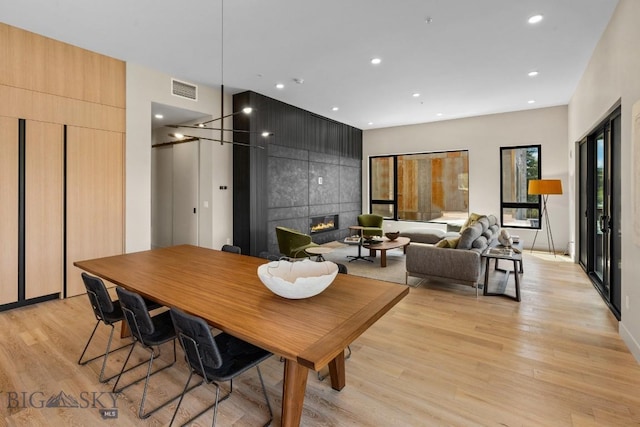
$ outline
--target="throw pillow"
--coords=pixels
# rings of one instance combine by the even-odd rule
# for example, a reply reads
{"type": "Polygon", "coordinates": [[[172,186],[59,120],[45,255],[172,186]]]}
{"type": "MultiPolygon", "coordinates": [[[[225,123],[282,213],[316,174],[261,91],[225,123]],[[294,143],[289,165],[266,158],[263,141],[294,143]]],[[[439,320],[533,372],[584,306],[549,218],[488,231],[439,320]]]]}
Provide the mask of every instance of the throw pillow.
{"type": "Polygon", "coordinates": [[[484,215],[479,214],[475,213],[471,213],[468,218],[462,226],[460,230],[460,234],[461,233],[467,228],[476,223],[480,218],[484,217],[484,215]]]}
{"type": "Polygon", "coordinates": [[[454,238],[445,238],[437,242],[435,246],[441,248],[450,248],[455,249],[457,246],[459,239],[458,237],[454,238]]]}

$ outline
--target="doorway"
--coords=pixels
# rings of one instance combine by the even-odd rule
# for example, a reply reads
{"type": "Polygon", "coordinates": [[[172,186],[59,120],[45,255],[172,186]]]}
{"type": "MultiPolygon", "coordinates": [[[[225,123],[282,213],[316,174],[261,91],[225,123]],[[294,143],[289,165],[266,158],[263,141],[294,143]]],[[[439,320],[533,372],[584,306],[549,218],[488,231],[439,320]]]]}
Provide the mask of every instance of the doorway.
{"type": "Polygon", "coordinates": [[[619,107],[596,127],[594,131],[579,143],[578,151],[579,155],[579,222],[579,263],[590,277],[592,282],[615,316],[620,320],[621,309],[621,223],[620,195],[621,181],[620,173],[621,131],[621,116],[619,107]]]}
{"type": "MultiPolygon", "coordinates": [[[[152,147],[151,174],[151,196],[152,200],[151,219],[152,232],[151,239],[153,248],[183,244],[200,245],[199,229],[200,215],[199,209],[200,191],[200,167],[201,161],[200,140],[171,145],[152,147]]],[[[169,134],[175,132],[175,128],[167,128],[166,124],[182,124],[200,121],[209,117],[201,113],[156,103],[152,103],[152,115],[160,114],[164,117],[152,121],[152,145],[174,140],[169,134]]]]}

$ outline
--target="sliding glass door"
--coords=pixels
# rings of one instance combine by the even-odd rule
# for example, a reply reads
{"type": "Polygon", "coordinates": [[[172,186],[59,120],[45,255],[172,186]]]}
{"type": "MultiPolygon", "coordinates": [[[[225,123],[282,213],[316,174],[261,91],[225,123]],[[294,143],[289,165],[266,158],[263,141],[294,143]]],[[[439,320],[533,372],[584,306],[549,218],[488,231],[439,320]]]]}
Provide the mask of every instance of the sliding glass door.
{"type": "Polygon", "coordinates": [[[616,316],[620,318],[621,307],[620,302],[620,250],[621,246],[620,225],[620,111],[618,108],[579,145],[579,204],[580,209],[579,234],[580,232],[579,259],[580,263],[591,278],[595,286],[616,316]]]}

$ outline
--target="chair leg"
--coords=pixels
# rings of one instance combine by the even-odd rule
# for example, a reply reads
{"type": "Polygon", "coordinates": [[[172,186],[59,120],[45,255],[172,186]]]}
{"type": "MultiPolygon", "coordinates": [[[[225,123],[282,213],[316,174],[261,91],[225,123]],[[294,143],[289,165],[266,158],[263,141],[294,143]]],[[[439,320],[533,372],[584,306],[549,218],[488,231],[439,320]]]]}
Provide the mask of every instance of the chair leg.
{"type": "MultiPolygon", "coordinates": [[[[182,427],[186,426],[208,411],[213,408],[214,412],[213,417],[212,426],[215,426],[217,417],[218,407],[219,404],[229,398],[233,392],[233,380],[230,380],[230,387],[229,392],[225,394],[221,399],[220,396],[220,385],[214,381],[210,382],[216,386],[216,395],[214,403],[205,408],[181,425],[182,427]]],[[[270,417],[267,423],[264,424],[264,427],[270,425],[273,419],[273,414],[272,410],[263,379],[259,366],[256,366],[259,378],[267,405],[270,417]]],[[[180,402],[179,402],[171,422],[170,425],[171,426],[177,413],[180,402]]],[[[203,383],[201,382],[190,388],[187,392],[203,383]]],[[[188,381],[185,386],[188,385],[188,381]]]]}
{"type": "MultiPolygon", "coordinates": [[[[214,411],[212,423],[212,427],[215,427],[217,418],[218,407],[220,390],[219,384],[215,383],[216,389],[216,395],[214,405],[214,411]]],[[[230,392],[227,396],[227,398],[230,394],[230,392]]]]}
{"type": "Polygon", "coordinates": [[[99,320],[98,320],[95,325],[93,330],[83,350],[78,361],[79,366],[80,365],[84,365],[91,361],[95,360],[100,357],[102,357],[102,355],[100,355],[86,361],[82,362],[82,358],[83,358],[92,340],[100,322],[99,320]]]}
{"type": "Polygon", "coordinates": [[[183,391],[178,402],[170,423],[170,427],[172,426],[178,412],[180,406],[185,394],[187,393],[187,389],[193,375],[193,370],[190,370],[190,373],[188,378],[183,389],[183,391]]]}
{"type": "Polygon", "coordinates": [[[269,420],[262,427],[266,427],[270,425],[273,419],[273,414],[272,410],[266,389],[260,369],[258,365],[256,365],[256,370],[257,368],[259,378],[262,388],[265,399],[269,413],[269,420]]]}
{"type": "MultiPolygon", "coordinates": [[[[145,419],[157,411],[181,396],[181,393],[170,398],[166,401],[155,408],[145,413],[144,410],[149,381],[151,376],[172,366],[175,364],[177,359],[176,354],[176,344],[174,339],[173,342],[173,361],[166,365],[152,372],[153,361],[160,355],[160,351],[157,355],[153,348],[144,346],[152,353],[148,361],[147,373],[145,377],[140,378],[127,385],[117,389],[117,385],[125,368],[133,350],[133,346],[130,351],[124,364],[118,379],[114,385],[113,392],[118,393],[132,385],[136,384],[144,379],[145,381],[142,398],[140,404],[138,413],[139,419],[145,419]]],[[[191,388],[195,388],[198,384],[191,388]]]]}
{"type": "Polygon", "coordinates": [[[121,392],[123,390],[130,385],[135,384],[133,383],[119,389],[117,389],[117,387],[122,375],[125,371],[126,366],[133,351],[137,342],[138,341],[134,341],[133,344],[130,349],[121,369],[120,373],[119,373],[112,389],[112,392],[117,393],[121,392]]]}
{"type": "MultiPolygon", "coordinates": [[[[215,425],[215,419],[217,412],[217,405],[230,397],[233,390],[232,381],[231,379],[230,384],[231,384],[230,391],[226,394],[220,399],[219,394],[220,396],[220,389],[219,384],[214,381],[208,384],[214,384],[216,387],[216,398],[213,404],[210,405],[203,409],[188,420],[184,423],[183,423],[181,427],[184,427],[191,423],[202,415],[208,411],[213,408],[214,410],[214,420],[213,425],[215,425]]],[[[202,384],[205,381],[201,381],[198,385],[202,384]]]]}
{"type": "MultiPolygon", "coordinates": [[[[97,321],[93,331],[78,361],[79,365],[83,366],[99,358],[103,357],[103,361],[99,378],[99,383],[106,383],[120,374],[115,374],[108,378],[104,378],[104,374],[107,362],[108,356],[110,354],[130,346],[134,343],[129,343],[117,348],[112,350],[110,349],[112,342],[114,331],[115,329],[113,325],[109,325],[111,329],[108,342],[105,353],[84,361],[82,360],[94,336],[100,321],[97,321]]],[[[141,365],[139,364],[129,369],[132,369],[141,365]]],[[[142,364],[146,362],[140,363],[142,364]]]]}

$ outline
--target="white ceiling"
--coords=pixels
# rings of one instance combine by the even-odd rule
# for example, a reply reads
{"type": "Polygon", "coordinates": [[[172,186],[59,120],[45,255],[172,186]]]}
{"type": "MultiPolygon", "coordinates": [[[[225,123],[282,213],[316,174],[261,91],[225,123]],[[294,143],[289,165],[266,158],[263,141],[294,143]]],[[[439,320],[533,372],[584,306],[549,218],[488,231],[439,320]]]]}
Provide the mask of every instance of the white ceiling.
{"type": "Polygon", "coordinates": [[[229,91],[251,90],[362,129],[384,127],[567,104],[610,17],[619,0],[237,0],[226,0],[221,20],[221,0],[112,0],[103,2],[80,0],[0,0],[0,21],[123,60],[145,65],[189,82],[217,87],[223,82],[229,91]],[[544,14],[544,21],[534,26],[526,21],[533,14],[544,14]],[[224,31],[224,62],[221,50],[221,21],[224,31]],[[375,67],[369,61],[378,56],[383,62],[375,67]],[[532,70],[540,71],[537,77],[526,76],[532,70]],[[278,81],[286,86],[281,90],[274,88],[278,81]],[[293,79],[304,79],[303,85],[293,79]]]}

